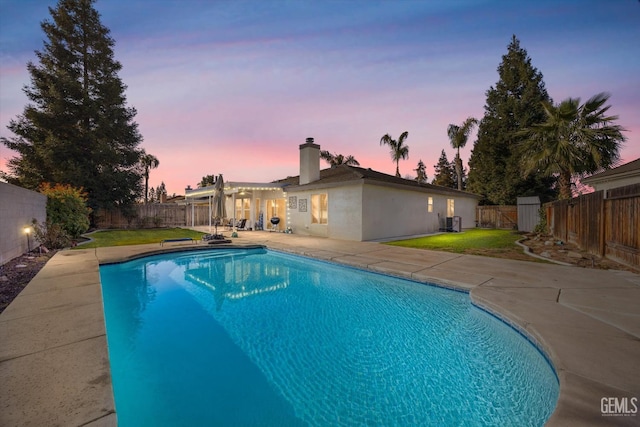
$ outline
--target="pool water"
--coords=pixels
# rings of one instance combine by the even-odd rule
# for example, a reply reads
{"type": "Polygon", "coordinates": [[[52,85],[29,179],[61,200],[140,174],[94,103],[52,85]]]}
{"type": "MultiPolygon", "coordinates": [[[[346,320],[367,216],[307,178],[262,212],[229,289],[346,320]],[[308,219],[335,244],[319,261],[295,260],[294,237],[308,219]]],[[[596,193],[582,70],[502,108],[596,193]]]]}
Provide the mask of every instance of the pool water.
{"type": "Polygon", "coordinates": [[[543,425],[556,406],[559,390],[558,379],[546,359],[526,338],[496,318],[471,304],[469,294],[267,250],[222,249],[158,255],[100,268],[114,393],[119,426],[187,426],[204,425],[309,426],[506,425],[543,425]]]}

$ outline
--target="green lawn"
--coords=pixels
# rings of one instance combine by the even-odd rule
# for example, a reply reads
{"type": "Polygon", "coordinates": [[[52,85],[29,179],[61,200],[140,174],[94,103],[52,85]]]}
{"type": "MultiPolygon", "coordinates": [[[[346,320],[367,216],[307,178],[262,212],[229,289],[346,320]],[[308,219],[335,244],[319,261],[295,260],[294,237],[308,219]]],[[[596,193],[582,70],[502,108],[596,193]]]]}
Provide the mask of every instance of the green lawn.
{"type": "Polygon", "coordinates": [[[158,243],[165,239],[180,238],[189,238],[200,239],[203,233],[192,230],[177,228],[162,228],[158,229],[144,229],[122,230],[114,230],[100,231],[89,235],[94,241],[77,246],[78,249],[94,248],[98,247],[117,246],[158,243]]]}
{"type": "Polygon", "coordinates": [[[513,231],[509,230],[483,229],[472,229],[457,233],[446,233],[418,238],[412,239],[389,242],[387,244],[391,245],[423,249],[437,250],[457,253],[487,255],[492,256],[502,256],[522,253],[522,249],[514,243],[523,236],[513,231]]]}

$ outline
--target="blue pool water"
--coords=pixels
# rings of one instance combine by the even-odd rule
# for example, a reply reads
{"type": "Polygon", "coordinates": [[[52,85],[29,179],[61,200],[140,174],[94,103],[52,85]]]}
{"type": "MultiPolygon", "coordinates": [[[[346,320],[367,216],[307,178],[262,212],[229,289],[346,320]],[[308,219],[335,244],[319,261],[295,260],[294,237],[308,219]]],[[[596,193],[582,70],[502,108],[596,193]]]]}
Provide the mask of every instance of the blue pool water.
{"type": "Polygon", "coordinates": [[[528,340],[501,321],[472,305],[468,294],[266,250],[221,249],[159,255],[100,268],[116,409],[120,426],[193,426],[197,425],[242,426],[481,425],[542,425],[553,411],[559,394],[558,380],[545,358],[528,340]]]}

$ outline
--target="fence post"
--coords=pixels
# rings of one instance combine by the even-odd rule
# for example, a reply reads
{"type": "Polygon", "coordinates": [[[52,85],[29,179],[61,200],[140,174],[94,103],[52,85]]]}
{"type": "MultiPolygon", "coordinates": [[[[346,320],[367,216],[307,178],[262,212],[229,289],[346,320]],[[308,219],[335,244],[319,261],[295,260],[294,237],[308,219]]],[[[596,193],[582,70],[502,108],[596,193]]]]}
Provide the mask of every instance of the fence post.
{"type": "Polygon", "coordinates": [[[607,198],[606,196],[607,192],[606,190],[602,192],[601,212],[600,213],[601,221],[599,225],[600,227],[599,240],[599,255],[604,258],[606,247],[606,235],[607,219],[606,217],[607,209],[605,205],[607,204],[607,198]]]}

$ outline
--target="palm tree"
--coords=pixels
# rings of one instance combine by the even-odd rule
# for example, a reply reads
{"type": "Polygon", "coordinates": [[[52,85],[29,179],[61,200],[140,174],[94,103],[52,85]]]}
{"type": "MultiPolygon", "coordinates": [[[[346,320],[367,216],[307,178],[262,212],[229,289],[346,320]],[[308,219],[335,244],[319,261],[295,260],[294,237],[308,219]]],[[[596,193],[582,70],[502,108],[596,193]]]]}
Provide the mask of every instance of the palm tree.
{"type": "Polygon", "coordinates": [[[607,116],[610,105],[604,106],[611,95],[604,93],[598,93],[580,106],[580,98],[568,98],[556,106],[546,102],[542,103],[547,117],[546,121],[519,132],[524,139],[519,146],[524,177],[536,172],[546,176],[556,176],[560,199],[569,199],[572,195],[572,179],[590,174],[615,166],[619,160],[619,148],[626,139],[622,133],[625,129],[613,123],[619,116],[607,116]]]}
{"type": "Polygon", "coordinates": [[[344,165],[348,165],[359,166],[359,162],[351,155],[345,156],[341,154],[333,154],[323,149],[320,153],[320,158],[328,162],[330,165],[332,167],[344,164],[344,165]]]}
{"type": "Polygon", "coordinates": [[[159,165],[159,161],[154,155],[148,154],[143,150],[140,157],[140,162],[144,169],[145,187],[145,205],[148,201],[148,187],[149,173],[150,169],[156,169],[159,165]]]}
{"type": "Polygon", "coordinates": [[[453,148],[458,150],[454,161],[457,178],[458,191],[463,189],[463,182],[462,177],[463,167],[460,155],[460,148],[464,148],[467,142],[469,134],[470,134],[474,126],[478,124],[478,120],[472,117],[468,117],[461,126],[451,124],[448,126],[447,133],[453,148]]]}
{"type": "Polygon", "coordinates": [[[396,164],[396,177],[401,177],[399,170],[399,161],[402,159],[408,159],[409,151],[409,147],[403,144],[408,137],[408,132],[406,131],[399,136],[398,140],[394,140],[389,134],[385,134],[380,140],[380,145],[388,145],[391,149],[390,153],[393,160],[396,164]]]}

